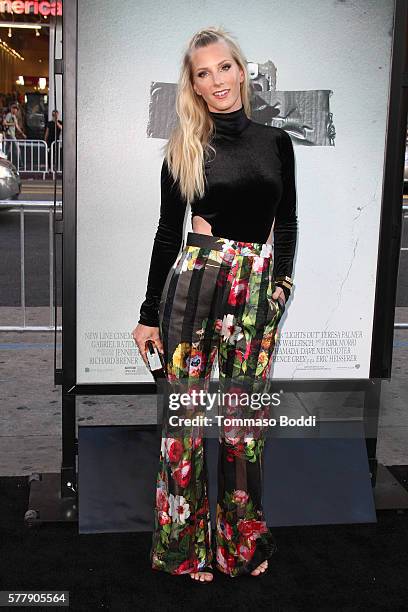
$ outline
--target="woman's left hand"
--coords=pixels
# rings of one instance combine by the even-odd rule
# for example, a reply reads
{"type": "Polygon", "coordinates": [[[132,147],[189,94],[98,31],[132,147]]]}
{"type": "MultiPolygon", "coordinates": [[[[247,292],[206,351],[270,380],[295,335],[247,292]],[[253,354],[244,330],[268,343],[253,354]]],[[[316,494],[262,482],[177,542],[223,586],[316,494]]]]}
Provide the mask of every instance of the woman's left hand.
{"type": "Polygon", "coordinates": [[[285,304],[286,302],[286,298],[285,294],[283,290],[280,286],[277,286],[275,290],[272,295],[272,298],[276,300],[276,299],[280,298],[278,299],[285,304]]]}

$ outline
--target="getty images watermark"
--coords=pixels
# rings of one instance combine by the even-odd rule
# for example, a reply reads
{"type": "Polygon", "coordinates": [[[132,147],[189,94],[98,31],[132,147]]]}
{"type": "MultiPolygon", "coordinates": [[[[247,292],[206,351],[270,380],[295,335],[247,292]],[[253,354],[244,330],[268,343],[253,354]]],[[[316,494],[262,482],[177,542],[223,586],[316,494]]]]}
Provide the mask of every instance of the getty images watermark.
{"type": "Polygon", "coordinates": [[[211,393],[202,390],[169,394],[169,411],[178,411],[178,414],[170,414],[168,419],[171,426],[212,426],[214,420],[217,425],[240,426],[244,425],[263,427],[285,426],[294,427],[316,427],[316,416],[303,416],[296,418],[292,418],[287,415],[281,415],[277,418],[264,415],[265,409],[271,406],[280,406],[281,402],[280,393],[255,393],[219,392],[211,393]],[[227,411],[232,409],[240,413],[247,412],[243,409],[248,408],[254,412],[253,416],[218,414],[199,414],[192,416],[181,415],[182,408],[205,409],[207,413],[213,411],[215,407],[224,407],[227,411]],[[258,416],[255,411],[261,411],[258,416]]]}
{"type": "Polygon", "coordinates": [[[192,436],[217,437],[221,436],[236,437],[261,437],[277,435],[273,430],[290,429],[318,429],[318,419],[316,414],[299,414],[299,406],[288,406],[289,410],[283,410],[283,392],[255,391],[247,386],[224,380],[221,390],[211,391],[204,387],[203,381],[194,384],[188,383],[167,384],[163,380],[162,405],[162,420],[169,436],[182,436],[189,432],[192,436]]]}
{"type": "MultiPolygon", "coordinates": [[[[366,401],[365,388],[361,389],[360,381],[350,381],[347,391],[339,390],[321,389],[321,385],[310,384],[306,391],[282,391],[280,381],[258,381],[248,380],[243,382],[228,378],[217,381],[191,379],[163,380],[157,384],[157,426],[163,435],[218,438],[226,436],[235,438],[256,437],[268,437],[360,439],[375,437],[378,429],[378,407],[376,403],[366,401]]],[[[389,403],[390,392],[383,394],[389,403]]]]}

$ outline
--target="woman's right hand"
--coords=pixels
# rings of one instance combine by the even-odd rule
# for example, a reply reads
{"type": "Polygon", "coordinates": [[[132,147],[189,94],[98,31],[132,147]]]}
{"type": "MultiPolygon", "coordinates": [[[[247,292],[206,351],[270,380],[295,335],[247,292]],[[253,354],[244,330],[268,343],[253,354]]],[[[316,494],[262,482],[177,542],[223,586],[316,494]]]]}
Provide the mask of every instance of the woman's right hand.
{"type": "Polygon", "coordinates": [[[164,352],[163,347],[161,340],[159,332],[159,327],[153,327],[138,323],[136,327],[132,330],[132,336],[147,367],[149,366],[146,354],[146,342],[149,340],[154,341],[153,342],[159,351],[163,356],[164,352]]]}

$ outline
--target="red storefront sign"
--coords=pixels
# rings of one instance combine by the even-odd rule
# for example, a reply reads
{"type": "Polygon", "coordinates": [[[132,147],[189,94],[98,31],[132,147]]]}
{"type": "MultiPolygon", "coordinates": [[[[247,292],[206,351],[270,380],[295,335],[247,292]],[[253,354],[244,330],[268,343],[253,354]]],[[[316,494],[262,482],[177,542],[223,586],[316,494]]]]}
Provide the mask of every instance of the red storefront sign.
{"type": "Polygon", "coordinates": [[[61,16],[62,14],[62,2],[36,1],[12,0],[0,0],[0,13],[27,14],[40,15],[45,16],[54,15],[61,16]]]}

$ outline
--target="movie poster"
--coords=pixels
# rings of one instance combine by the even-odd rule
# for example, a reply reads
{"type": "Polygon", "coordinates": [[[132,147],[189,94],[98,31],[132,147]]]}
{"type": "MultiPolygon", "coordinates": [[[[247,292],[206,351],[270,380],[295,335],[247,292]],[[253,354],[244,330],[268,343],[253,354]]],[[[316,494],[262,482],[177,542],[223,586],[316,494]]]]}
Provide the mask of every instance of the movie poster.
{"type": "MultiPolygon", "coordinates": [[[[369,378],[369,374],[388,107],[394,1],[390,0],[331,1],[321,0],[262,0],[252,5],[239,1],[198,3],[180,1],[176,3],[80,0],[78,17],[77,232],[77,383],[153,382],[153,378],[140,357],[131,334],[139,319],[139,309],[145,294],[153,241],[159,219],[162,148],[176,119],[174,102],[182,52],[193,32],[207,25],[221,25],[236,37],[246,55],[255,93],[252,120],[286,129],[294,145],[296,167],[298,238],[293,274],[294,288],[280,323],[271,376],[278,379],[336,379],[369,378]]],[[[190,210],[186,210],[185,233],[192,231],[190,210]]]]}

